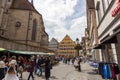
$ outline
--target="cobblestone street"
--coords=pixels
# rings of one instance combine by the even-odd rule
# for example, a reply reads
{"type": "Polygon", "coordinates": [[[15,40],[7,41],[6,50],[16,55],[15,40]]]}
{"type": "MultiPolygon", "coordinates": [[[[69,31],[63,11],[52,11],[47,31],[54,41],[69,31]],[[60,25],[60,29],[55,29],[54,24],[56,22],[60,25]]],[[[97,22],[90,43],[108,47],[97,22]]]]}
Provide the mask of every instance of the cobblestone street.
{"type": "Polygon", "coordinates": [[[0,80],[120,80],[120,0],[0,0],[0,80]]]}
{"type": "MultiPolygon", "coordinates": [[[[94,68],[91,67],[87,64],[89,63],[81,63],[82,72],[78,72],[78,71],[74,69],[73,65],[71,65],[65,64],[61,62],[60,64],[54,67],[53,68],[51,71],[51,75],[50,80],[103,80],[100,75],[96,74],[93,70],[94,68]]],[[[44,73],[42,77],[37,76],[36,74],[35,79],[36,80],[45,80],[44,75],[44,73]]],[[[23,74],[24,79],[26,80],[28,76],[28,74],[29,73],[25,72],[23,74]]]]}

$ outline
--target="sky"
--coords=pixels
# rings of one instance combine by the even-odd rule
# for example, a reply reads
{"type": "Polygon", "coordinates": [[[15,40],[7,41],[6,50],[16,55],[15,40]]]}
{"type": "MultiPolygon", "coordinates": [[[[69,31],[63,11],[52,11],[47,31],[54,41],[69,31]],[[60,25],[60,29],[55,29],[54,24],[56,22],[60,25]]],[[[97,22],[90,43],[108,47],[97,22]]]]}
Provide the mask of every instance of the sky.
{"type": "Polygon", "coordinates": [[[71,39],[75,41],[76,39],[77,38],[82,39],[80,38],[84,36],[84,32],[86,27],[86,5],[85,1],[87,0],[32,0],[34,1],[34,5],[38,12],[42,15],[44,23],[45,29],[45,30],[48,34],[49,36],[49,40],[54,37],[55,38],[60,42],[65,36],[65,35],[69,35],[71,38],[71,39]]]}

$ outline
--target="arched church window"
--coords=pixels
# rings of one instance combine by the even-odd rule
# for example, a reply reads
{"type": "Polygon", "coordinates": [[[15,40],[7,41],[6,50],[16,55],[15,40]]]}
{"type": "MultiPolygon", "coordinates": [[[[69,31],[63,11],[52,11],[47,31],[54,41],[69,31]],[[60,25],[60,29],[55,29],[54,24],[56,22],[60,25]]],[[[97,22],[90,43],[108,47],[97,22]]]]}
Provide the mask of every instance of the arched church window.
{"type": "Polygon", "coordinates": [[[35,18],[33,21],[32,31],[32,35],[31,40],[35,40],[36,36],[36,34],[37,22],[35,18]]]}

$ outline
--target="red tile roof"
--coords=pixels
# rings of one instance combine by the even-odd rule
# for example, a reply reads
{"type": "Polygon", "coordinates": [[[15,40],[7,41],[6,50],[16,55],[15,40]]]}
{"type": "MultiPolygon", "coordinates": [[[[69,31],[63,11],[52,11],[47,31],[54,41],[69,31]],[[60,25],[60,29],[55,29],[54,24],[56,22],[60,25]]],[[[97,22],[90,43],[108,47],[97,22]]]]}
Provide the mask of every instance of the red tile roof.
{"type": "Polygon", "coordinates": [[[27,0],[13,0],[13,2],[11,8],[12,9],[18,9],[29,10],[36,11],[37,12],[33,5],[27,0]]]}

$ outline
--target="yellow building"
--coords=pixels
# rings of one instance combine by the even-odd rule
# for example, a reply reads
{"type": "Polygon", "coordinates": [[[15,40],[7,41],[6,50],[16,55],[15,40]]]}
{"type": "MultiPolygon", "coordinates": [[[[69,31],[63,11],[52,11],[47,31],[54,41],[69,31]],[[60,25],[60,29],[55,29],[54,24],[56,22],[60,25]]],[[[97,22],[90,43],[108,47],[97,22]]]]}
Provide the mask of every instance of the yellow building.
{"type": "Polygon", "coordinates": [[[57,55],[70,56],[76,56],[76,50],[74,48],[76,44],[75,41],[73,41],[67,34],[60,43],[59,42],[57,53],[59,54],[57,55]]]}

